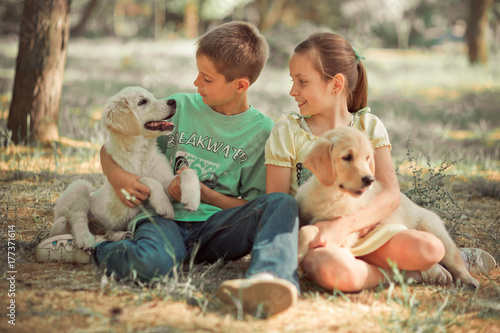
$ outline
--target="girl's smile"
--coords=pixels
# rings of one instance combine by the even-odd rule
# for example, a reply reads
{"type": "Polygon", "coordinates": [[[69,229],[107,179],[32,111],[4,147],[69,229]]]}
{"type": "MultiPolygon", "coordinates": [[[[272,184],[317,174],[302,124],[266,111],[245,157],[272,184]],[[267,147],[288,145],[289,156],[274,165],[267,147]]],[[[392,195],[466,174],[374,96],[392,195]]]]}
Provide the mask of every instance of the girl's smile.
{"type": "Polygon", "coordinates": [[[290,95],[295,98],[301,113],[304,115],[311,115],[326,111],[330,112],[332,108],[330,101],[325,96],[331,95],[332,87],[332,80],[328,81],[324,80],[323,75],[318,72],[310,58],[310,54],[294,54],[291,58],[289,62],[290,75],[293,83],[290,91],[290,95]]]}

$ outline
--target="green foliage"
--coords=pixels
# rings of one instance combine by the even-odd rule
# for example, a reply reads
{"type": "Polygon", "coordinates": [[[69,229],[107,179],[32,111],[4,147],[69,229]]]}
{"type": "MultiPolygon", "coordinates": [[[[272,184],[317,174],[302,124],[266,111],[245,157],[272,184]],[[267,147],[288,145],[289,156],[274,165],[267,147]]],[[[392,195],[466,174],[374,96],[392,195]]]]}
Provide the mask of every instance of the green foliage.
{"type": "Polygon", "coordinates": [[[329,31],[329,28],[319,26],[306,21],[304,21],[294,27],[290,27],[283,25],[276,26],[272,31],[265,33],[265,36],[270,48],[270,56],[268,62],[271,65],[279,68],[288,67],[288,61],[296,45],[307,38],[310,35],[315,32],[322,31],[329,31]]]}
{"type": "Polygon", "coordinates": [[[457,163],[457,161],[449,161],[449,154],[445,156],[437,169],[431,166],[430,158],[427,158],[427,168],[425,169],[418,164],[414,151],[411,147],[411,136],[407,142],[407,152],[405,157],[410,166],[411,175],[409,177],[401,174],[399,165],[404,164],[404,160],[396,166],[396,172],[399,178],[406,182],[410,182],[411,188],[404,192],[410,199],[418,205],[436,212],[443,219],[452,238],[455,239],[457,233],[466,222],[470,214],[455,198],[454,196],[445,186],[453,176],[445,173],[450,167],[457,163]]]}

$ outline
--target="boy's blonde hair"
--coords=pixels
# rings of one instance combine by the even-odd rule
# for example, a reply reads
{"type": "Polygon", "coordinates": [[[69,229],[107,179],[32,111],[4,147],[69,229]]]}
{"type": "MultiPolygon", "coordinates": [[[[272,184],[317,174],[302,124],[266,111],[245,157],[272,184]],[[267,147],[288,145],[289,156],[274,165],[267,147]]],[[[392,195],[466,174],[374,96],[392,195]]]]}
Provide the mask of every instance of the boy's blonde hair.
{"type": "Polygon", "coordinates": [[[247,77],[252,85],[259,76],[267,60],[269,53],[269,48],[265,38],[261,35],[256,27],[244,22],[228,22],[206,33],[197,40],[197,47],[196,56],[204,55],[213,61],[217,70],[220,74],[224,75],[226,82],[230,82],[238,78],[247,77]]]}

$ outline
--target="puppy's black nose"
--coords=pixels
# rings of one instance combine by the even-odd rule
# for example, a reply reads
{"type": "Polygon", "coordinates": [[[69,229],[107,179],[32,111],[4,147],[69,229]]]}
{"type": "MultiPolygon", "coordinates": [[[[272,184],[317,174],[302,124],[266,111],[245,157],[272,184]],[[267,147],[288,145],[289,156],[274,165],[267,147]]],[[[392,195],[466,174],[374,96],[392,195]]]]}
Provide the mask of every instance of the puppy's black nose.
{"type": "Polygon", "coordinates": [[[167,105],[171,106],[172,107],[176,107],[176,101],[173,99],[168,99],[167,101],[167,105]]]}
{"type": "Polygon", "coordinates": [[[365,186],[369,186],[374,182],[375,178],[372,176],[366,176],[362,178],[362,181],[365,186]]]}

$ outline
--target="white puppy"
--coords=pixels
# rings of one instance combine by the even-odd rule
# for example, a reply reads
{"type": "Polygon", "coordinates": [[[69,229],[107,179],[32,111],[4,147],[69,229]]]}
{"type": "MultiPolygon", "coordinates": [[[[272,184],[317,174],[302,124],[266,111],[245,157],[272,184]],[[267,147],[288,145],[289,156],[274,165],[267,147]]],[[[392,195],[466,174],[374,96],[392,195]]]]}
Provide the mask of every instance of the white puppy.
{"type": "MultiPolygon", "coordinates": [[[[332,220],[337,217],[354,214],[372,201],[381,189],[381,184],[373,178],[375,168],[372,145],[365,133],[353,128],[346,127],[332,130],[324,134],[305,159],[304,164],[313,174],[310,180],[300,187],[296,195],[299,207],[301,225],[306,225],[299,230],[299,263],[309,250],[308,245],[314,238],[319,230],[314,223],[324,220],[332,220]]],[[[463,284],[476,288],[480,285],[478,281],[470,275],[463,263],[458,249],[446,231],[443,221],[434,213],[415,204],[401,192],[400,207],[379,225],[402,224],[408,228],[430,232],[439,238],[445,246],[445,256],[442,263],[448,270],[455,280],[460,280],[463,284]]],[[[350,248],[358,241],[359,233],[357,232],[349,235],[342,247],[350,248]]]]}
{"type": "MultiPolygon", "coordinates": [[[[110,134],[109,140],[105,145],[106,151],[119,166],[125,170],[141,177],[140,182],[148,186],[151,194],[147,202],[160,215],[166,218],[173,218],[174,210],[170,200],[166,194],[168,186],[174,177],[172,169],[164,155],[159,152],[155,142],[156,137],[170,134],[175,126],[169,120],[176,112],[176,100],[158,100],[148,91],[140,87],[129,87],[122,90],[108,101],[104,108],[103,115],[104,123],[110,134]]],[[[106,178],[104,186],[95,192],[90,184],[83,180],[76,180],[62,193],[55,206],[55,220],[50,232],[50,236],[71,232],[78,247],[85,250],[95,247],[95,238],[89,230],[89,216],[92,222],[95,220],[108,231],[106,235],[112,240],[118,240],[131,236],[126,230],[129,221],[140,212],[140,207],[130,208],[121,202],[111,185],[106,178]]],[[[196,211],[200,202],[200,185],[195,170],[187,169],[180,173],[181,180],[182,202],[188,211],[196,211]]]]}

